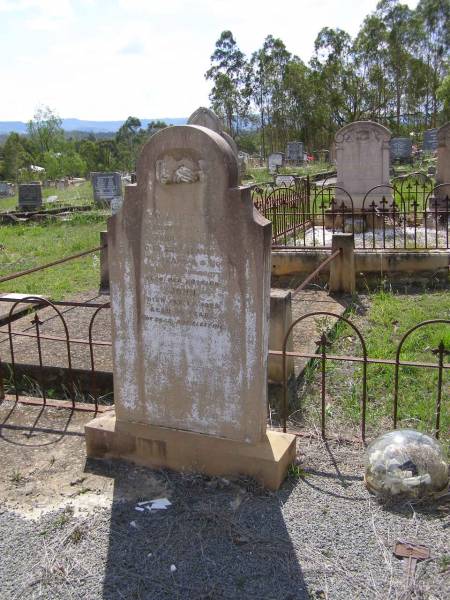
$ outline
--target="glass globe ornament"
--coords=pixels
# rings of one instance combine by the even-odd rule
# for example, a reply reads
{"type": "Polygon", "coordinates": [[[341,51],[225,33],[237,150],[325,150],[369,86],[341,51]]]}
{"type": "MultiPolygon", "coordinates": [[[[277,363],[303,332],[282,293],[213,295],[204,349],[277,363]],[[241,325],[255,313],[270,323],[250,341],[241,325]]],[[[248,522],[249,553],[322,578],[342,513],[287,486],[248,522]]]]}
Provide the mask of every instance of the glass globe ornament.
{"type": "Polygon", "coordinates": [[[405,429],[388,432],[375,439],[367,448],[366,454],[365,482],[368,490],[378,495],[389,496],[402,495],[415,498],[419,498],[445,492],[449,483],[449,470],[442,447],[437,440],[416,430],[405,429]]]}

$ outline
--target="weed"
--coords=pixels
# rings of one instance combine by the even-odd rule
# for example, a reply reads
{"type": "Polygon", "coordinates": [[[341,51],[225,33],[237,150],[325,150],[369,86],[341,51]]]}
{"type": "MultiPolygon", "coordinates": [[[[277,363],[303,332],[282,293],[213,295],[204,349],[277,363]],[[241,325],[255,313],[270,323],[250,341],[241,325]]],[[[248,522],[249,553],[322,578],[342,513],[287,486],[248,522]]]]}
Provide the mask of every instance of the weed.
{"type": "Polygon", "coordinates": [[[299,465],[293,464],[291,464],[288,471],[288,475],[290,478],[299,479],[303,479],[307,476],[307,472],[299,465]]]}
{"type": "Polygon", "coordinates": [[[448,554],[444,554],[438,559],[439,568],[442,573],[446,572],[450,567],[450,555],[448,554]]]}
{"type": "Polygon", "coordinates": [[[11,476],[10,481],[18,485],[24,482],[25,478],[19,470],[15,470],[11,476]]]}

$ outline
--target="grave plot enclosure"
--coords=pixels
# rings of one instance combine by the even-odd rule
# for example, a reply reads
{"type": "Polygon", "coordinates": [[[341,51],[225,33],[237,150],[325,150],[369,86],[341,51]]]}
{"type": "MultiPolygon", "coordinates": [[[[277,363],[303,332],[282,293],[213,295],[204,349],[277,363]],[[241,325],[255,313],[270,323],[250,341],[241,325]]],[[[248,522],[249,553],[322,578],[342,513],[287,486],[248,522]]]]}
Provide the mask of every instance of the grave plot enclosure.
{"type": "Polygon", "coordinates": [[[271,256],[271,225],[253,207],[249,188],[237,187],[238,177],[237,160],[229,144],[217,133],[203,127],[190,125],[166,129],[154,136],[144,148],[138,167],[138,185],[127,187],[123,209],[110,220],[108,237],[113,340],[115,415],[97,418],[86,428],[88,453],[93,456],[124,456],[145,464],[220,474],[244,473],[255,476],[270,487],[278,487],[293,456],[295,441],[292,436],[266,431],[267,401],[267,367],[271,256]]]}

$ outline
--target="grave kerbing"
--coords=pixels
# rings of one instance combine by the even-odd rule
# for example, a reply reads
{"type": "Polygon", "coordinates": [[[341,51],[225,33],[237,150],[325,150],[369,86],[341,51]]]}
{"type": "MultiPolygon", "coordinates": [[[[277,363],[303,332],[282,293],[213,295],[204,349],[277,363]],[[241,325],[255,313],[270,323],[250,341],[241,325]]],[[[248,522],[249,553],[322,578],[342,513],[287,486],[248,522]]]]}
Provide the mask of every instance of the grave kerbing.
{"type": "Polygon", "coordinates": [[[85,427],[88,456],[120,457],[151,466],[202,472],[213,475],[251,475],[273,490],[280,485],[295,454],[295,436],[266,431],[267,405],[267,371],[271,254],[271,225],[253,208],[249,188],[237,186],[238,177],[236,156],[226,141],[218,134],[204,127],[188,125],[168,128],[153,136],[144,148],[138,166],[138,185],[126,186],[124,206],[109,222],[108,244],[112,313],[115,412],[96,419],[85,427]]]}

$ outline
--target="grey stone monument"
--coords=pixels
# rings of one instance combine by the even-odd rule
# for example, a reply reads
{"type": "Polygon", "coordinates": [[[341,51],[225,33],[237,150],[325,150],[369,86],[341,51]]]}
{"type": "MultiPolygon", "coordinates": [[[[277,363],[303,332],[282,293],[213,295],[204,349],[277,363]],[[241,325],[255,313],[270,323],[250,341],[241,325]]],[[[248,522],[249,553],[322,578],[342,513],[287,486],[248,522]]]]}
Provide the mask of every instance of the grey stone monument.
{"type": "Polygon", "coordinates": [[[438,144],[437,135],[438,129],[436,128],[425,130],[424,135],[422,149],[424,153],[432,153],[436,151],[438,144]]]}
{"type": "Polygon", "coordinates": [[[391,161],[410,162],[412,154],[412,142],[410,138],[406,137],[398,137],[390,139],[390,149],[391,161]]]}
{"type": "Polygon", "coordinates": [[[91,172],[91,181],[93,186],[94,200],[97,204],[110,206],[114,215],[120,207],[123,199],[122,192],[122,183],[120,173],[116,172],[91,172]]]}
{"type": "Polygon", "coordinates": [[[39,209],[42,205],[42,186],[40,182],[39,183],[35,183],[25,184],[19,184],[19,209],[26,211],[39,209]]]}
{"type": "Polygon", "coordinates": [[[286,160],[290,163],[296,164],[296,165],[304,163],[304,146],[303,142],[297,141],[292,141],[287,143],[286,160]]]}
{"type": "Polygon", "coordinates": [[[268,169],[270,174],[276,174],[278,170],[279,167],[283,166],[284,162],[284,154],[280,152],[276,152],[269,155],[268,160],[268,169]]]}
{"type": "MultiPolygon", "coordinates": [[[[391,131],[378,123],[367,121],[358,121],[349,124],[340,129],[335,136],[337,172],[337,186],[344,189],[352,198],[354,211],[362,210],[364,197],[368,191],[377,186],[389,186],[390,148],[391,131]]],[[[384,196],[389,201],[388,195],[392,192],[387,188],[380,187],[370,193],[370,201],[380,202],[384,196]]],[[[338,189],[336,193],[336,199],[339,204],[343,201],[348,207],[351,201],[346,194],[338,189]]]]}

